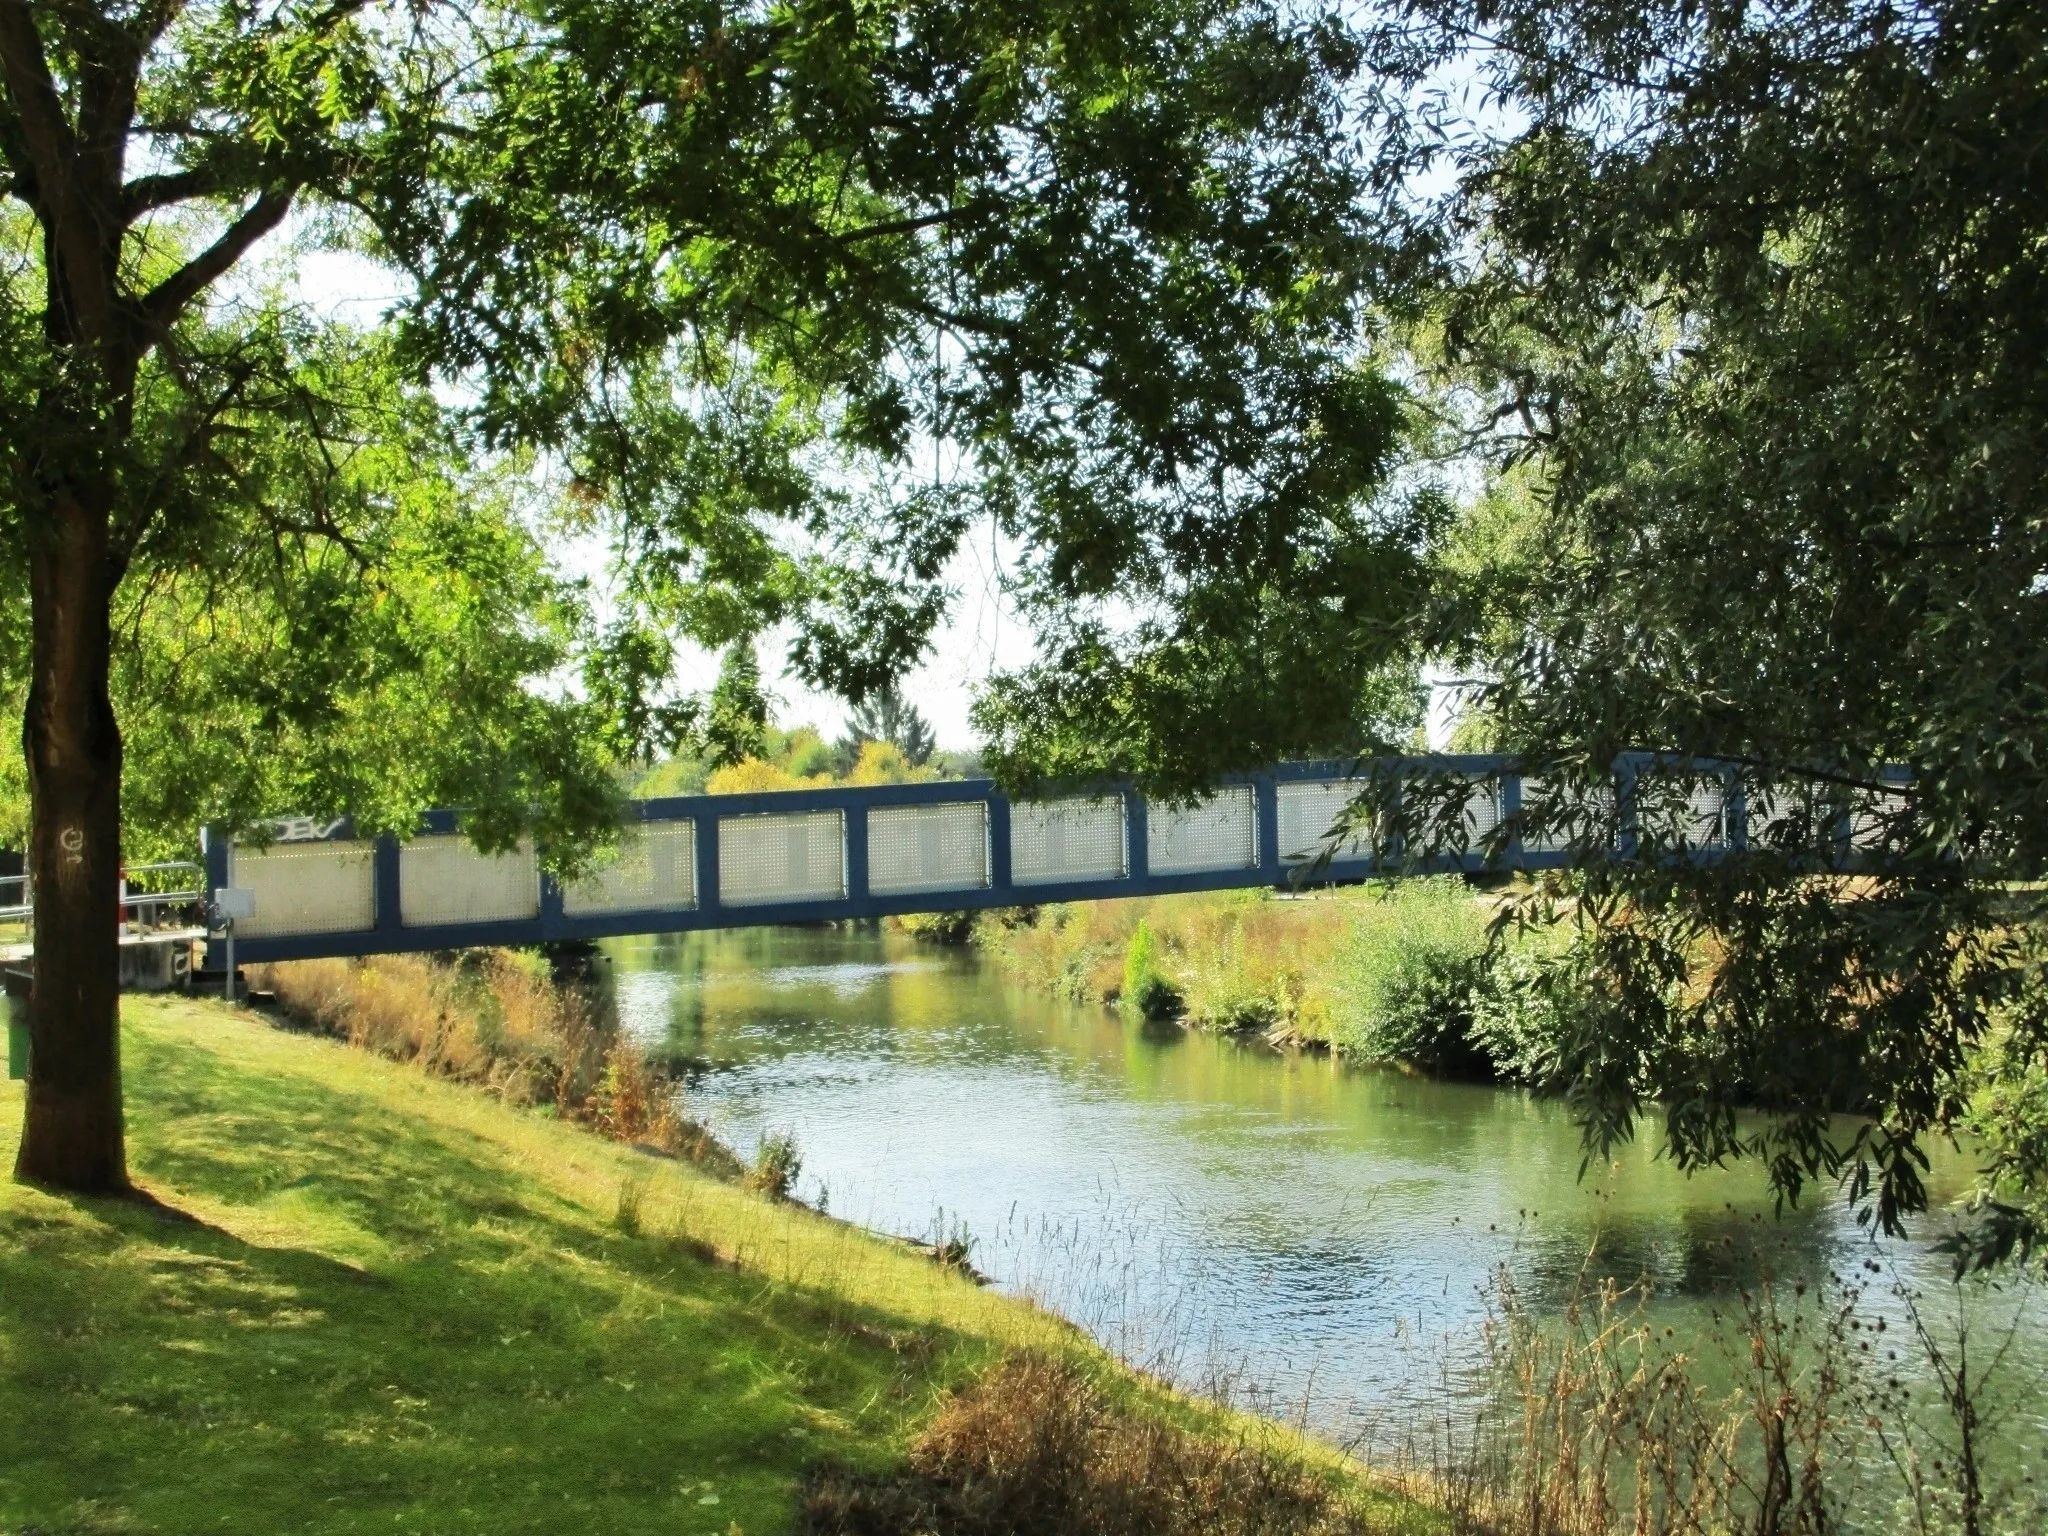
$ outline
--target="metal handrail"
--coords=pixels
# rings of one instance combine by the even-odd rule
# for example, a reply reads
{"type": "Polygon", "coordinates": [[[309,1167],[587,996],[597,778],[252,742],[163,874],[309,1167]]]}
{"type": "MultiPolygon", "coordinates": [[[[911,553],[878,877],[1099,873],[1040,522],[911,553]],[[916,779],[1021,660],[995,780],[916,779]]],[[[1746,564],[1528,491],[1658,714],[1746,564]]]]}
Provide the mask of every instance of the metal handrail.
{"type": "MultiPolygon", "coordinates": [[[[200,906],[207,900],[204,866],[190,861],[168,861],[127,867],[121,871],[118,901],[119,921],[125,925],[131,921],[145,928],[158,925],[150,915],[168,908],[200,906]],[[131,887],[137,878],[174,874],[192,877],[190,886],[160,891],[136,890],[131,887]]],[[[30,875],[0,876],[0,891],[19,886],[22,899],[14,902],[0,902],[0,922],[33,922],[34,902],[30,875]]]]}

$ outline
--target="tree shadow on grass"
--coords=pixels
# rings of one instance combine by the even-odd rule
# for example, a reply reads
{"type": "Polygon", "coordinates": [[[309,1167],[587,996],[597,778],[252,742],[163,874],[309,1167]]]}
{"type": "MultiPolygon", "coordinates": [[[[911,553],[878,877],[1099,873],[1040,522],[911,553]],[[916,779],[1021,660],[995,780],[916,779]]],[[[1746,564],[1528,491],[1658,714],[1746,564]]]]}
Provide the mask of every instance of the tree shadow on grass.
{"type": "Polygon", "coordinates": [[[822,1458],[869,1460],[929,1398],[936,1361],[981,1354],[978,1343],[730,1268],[680,1243],[621,1235],[517,1172],[500,1149],[417,1115],[295,1076],[260,1077],[212,1054],[144,1038],[133,1054],[135,1168],[147,1184],[225,1216],[217,1226],[126,1201],[65,1201],[26,1195],[0,1206],[1,1526],[106,1527],[110,1511],[154,1530],[562,1531],[565,1521],[611,1532],[786,1529],[802,1472],[822,1458]]]}

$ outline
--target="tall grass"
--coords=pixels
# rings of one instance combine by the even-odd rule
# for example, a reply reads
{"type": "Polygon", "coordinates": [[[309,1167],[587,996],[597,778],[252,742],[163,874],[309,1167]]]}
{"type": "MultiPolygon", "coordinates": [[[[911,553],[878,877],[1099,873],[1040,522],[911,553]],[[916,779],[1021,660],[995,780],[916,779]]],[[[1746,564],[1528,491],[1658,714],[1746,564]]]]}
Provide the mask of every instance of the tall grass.
{"type": "Polygon", "coordinates": [[[730,1153],[682,1112],[680,1086],[656,1069],[631,1041],[624,1039],[590,987],[559,982],[539,956],[489,949],[448,958],[403,955],[274,963],[250,968],[251,988],[271,993],[282,1010],[298,1024],[378,1055],[487,1090],[512,1105],[541,1106],[612,1139],[683,1155],[731,1174],[739,1170],[730,1153]]]}
{"type": "MultiPolygon", "coordinates": [[[[1905,1339],[1892,1332],[1861,1279],[1836,1275],[1822,1288],[1764,1282],[1736,1294],[1696,1353],[1647,1323],[1643,1290],[1584,1285],[1559,1320],[1541,1320],[1526,1308],[1509,1273],[1498,1276],[1477,1404],[1461,1413],[1451,1401],[1404,1446],[1381,1448],[1382,1465],[1404,1462],[1416,1471],[1409,1485],[1444,1513],[1455,1536],[1829,1536],[1836,1532],[1910,1531],[1915,1536],[2019,1536],[2048,1528],[2048,1501],[2024,1465],[1993,1476],[1983,1456],[2003,1359],[1958,1371],[1966,1352],[1940,1341],[1910,1287],[1892,1286],[1910,1322],[1905,1339]],[[1917,1353],[1940,1388],[1929,1403],[1901,1385],[1900,1352],[1917,1353]]],[[[1969,1302],[1958,1288],[1956,1340],[1969,1339],[1969,1302]]]]}
{"type": "Polygon", "coordinates": [[[1411,1511],[1364,1497],[1280,1450],[1276,1436],[1199,1434],[1115,1398],[1070,1361],[1033,1351],[1015,1354],[948,1398],[913,1448],[908,1466],[894,1473],[864,1476],[829,1469],[816,1476],[806,1498],[805,1529],[812,1536],[1276,1536],[1359,1536],[1414,1527],[1411,1511]]]}
{"type": "Polygon", "coordinates": [[[1050,907],[1025,923],[1012,916],[983,918],[975,938],[1014,979],[1080,1002],[1124,1001],[1131,975],[1163,987],[1179,999],[1181,1017],[1196,1027],[1230,1031],[1255,1030],[1304,1042],[1329,1043],[1337,1001],[1344,988],[1341,959],[1357,899],[1349,894],[1277,901],[1260,892],[1234,892],[1050,907]]]}

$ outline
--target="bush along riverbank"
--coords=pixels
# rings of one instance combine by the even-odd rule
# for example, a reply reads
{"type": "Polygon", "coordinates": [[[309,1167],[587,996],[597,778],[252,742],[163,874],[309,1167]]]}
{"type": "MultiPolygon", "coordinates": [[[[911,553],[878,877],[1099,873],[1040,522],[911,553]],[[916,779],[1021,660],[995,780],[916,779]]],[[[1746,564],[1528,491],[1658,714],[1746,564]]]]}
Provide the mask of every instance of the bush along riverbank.
{"type": "Polygon", "coordinates": [[[1497,899],[1456,879],[1427,879],[1296,896],[1240,891],[926,918],[903,926],[919,937],[975,943],[1014,980],[1078,1001],[1117,1005],[1150,1019],[1174,1018],[1201,1030],[1258,1033],[1277,1044],[1330,1049],[1360,1061],[1389,1064],[1439,1076],[1522,1083],[1538,1081],[1573,1006],[1548,941],[1526,935],[1490,935],[1497,899]]]}
{"type": "MultiPolygon", "coordinates": [[[[422,979],[437,997],[525,997],[516,978],[357,968],[372,978],[345,1004],[300,973],[293,991],[372,1051],[210,1002],[158,996],[122,1000],[131,1162],[144,1199],[87,1201],[0,1183],[0,1531],[55,1536],[172,1536],[209,1531],[702,1533],[1083,1531],[1152,1536],[1214,1531],[1387,1533],[1447,1530],[1445,1515],[1369,1481],[1348,1459],[1277,1426],[1179,1395],[1123,1369],[1071,1326],[909,1250],[691,1163],[593,1134],[541,1093],[539,1026],[514,1030],[520,1049],[486,1043],[506,1021],[448,1007],[394,1039],[390,997],[422,979]]],[[[0,1157],[13,1157],[23,1105],[21,1084],[0,1082],[0,1157]]]]}
{"type": "MultiPolygon", "coordinates": [[[[1588,1012],[1601,1006],[1571,964],[1569,918],[1547,930],[1500,922],[1506,895],[1446,876],[1299,895],[1252,890],[968,914],[941,914],[903,925],[917,937],[977,944],[1012,980],[1078,1001],[1116,1005],[1132,1015],[1216,1032],[1257,1034],[1277,1046],[1329,1050],[1357,1063],[1389,1066],[1435,1078],[1554,1090],[1570,1085],[1570,1052],[1600,1031],[1588,1012]]],[[[1977,1101],[2048,1102],[2039,1065],[2012,1060],[1995,1034],[1977,1054],[1977,1101]]],[[[1827,1108],[1840,1113],[1879,1114],[1850,1051],[1845,1051],[1827,1108]]],[[[1745,1103],[1762,1111],[1780,1108],[1759,1085],[1745,1103]]],[[[2017,1177],[2018,1199],[2032,1186],[2017,1177]]]]}

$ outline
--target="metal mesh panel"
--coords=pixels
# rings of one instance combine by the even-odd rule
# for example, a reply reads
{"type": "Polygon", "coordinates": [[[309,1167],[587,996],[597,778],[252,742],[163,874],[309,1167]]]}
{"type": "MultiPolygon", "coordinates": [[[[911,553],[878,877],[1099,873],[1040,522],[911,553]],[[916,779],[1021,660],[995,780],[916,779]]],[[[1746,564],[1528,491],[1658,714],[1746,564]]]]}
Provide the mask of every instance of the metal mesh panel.
{"type": "MultiPolygon", "coordinates": [[[[1819,795],[1808,785],[1750,787],[1746,800],[1746,837],[1750,847],[1800,850],[1807,836],[1817,837],[1824,848],[1838,835],[1837,815],[1844,808],[1839,798],[1819,795]]],[[[1886,845],[1891,821],[1906,802],[1903,795],[1887,792],[1861,795],[1848,809],[1851,846],[1857,852],[1877,851],[1886,845]]]]}
{"type": "Polygon", "coordinates": [[[1473,778],[1465,798],[1462,825],[1463,838],[1450,851],[1483,852],[1488,837],[1501,822],[1501,786],[1497,779],[1473,778]]]}
{"type": "Polygon", "coordinates": [[[987,807],[978,802],[869,809],[867,820],[869,890],[874,893],[904,893],[982,888],[989,884],[987,807]]]}
{"type": "Polygon", "coordinates": [[[1886,848],[1892,841],[1892,830],[1898,821],[1898,813],[1909,803],[1904,795],[1893,792],[1859,795],[1859,802],[1850,819],[1850,839],[1852,849],[1858,852],[1874,852],[1886,848]]]}
{"type": "MultiPolygon", "coordinates": [[[[1607,832],[1611,829],[1615,803],[1614,791],[1599,787],[1589,795],[1566,808],[1561,818],[1554,817],[1552,824],[1540,833],[1533,835],[1526,829],[1520,834],[1524,851],[1546,853],[1568,851],[1576,842],[1588,841],[1598,846],[1608,841],[1607,832]]],[[[1531,807],[1549,791],[1541,779],[1532,777],[1523,779],[1521,802],[1524,807],[1531,807]]]]}
{"type": "Polygon", "coordinates": [[[534,918],[539,910],[538,870],[534,850],[529,841],[505,855],[481,855],[465,836],[422,837],[402,845],[400,852],[400,921],[408,927],[534,918]]]}
{"type": "Polygon", "coordinates": [[[1725,784],[1715,779],[1696,779],[1683,786],[1685,794],[1679,796],[1680,784],[1676,779],[1657,780],[1646,778],[1639,781],[1637,792],[1637,825],[1643,841],[1664,849],[1718,847],[1724,842],[1725,784]]]}
{"type": "Polygon", "coordinates": [[[579,916],[611,912],[691,909],[696,905],[695,824],[692,820],[644,823],[629,835],[616,862],[563,889],[563,912],[579,916]]]}
{"type": "MultiPolygon", "coordinates": [[[[1319,780],[1282,783],[1277,786],[1276,803],[1280,857],[1287,862],[1305,862],[1319,857],[1331,827],[1363,787],[1363,780],[1319,780]]],[[[1370,844],[1361,834],[1348,839],[1332,851],[1335,858],[1352,859],[1370,856],[1370,844]]]]}
{"type": "Polygon", "coordinates": [[[1745,808],[1745,837],[1750,848],[1781,848],[1801,831],[1800,822],[1811,810],[1802,791],[1795,788],[1756,786],[1747,791],[1745,808]]]}
{"type": "Polygon", "coordinates": [[[1020,886],[1075,881],[1124,879],[1128,874],[1125,804],[1120,796],[1097,798],[1072,798],[1032,804],[1014,804],[1011,813],[1012,882],[1020,886]]]}
{"type": "Polygon", "coordinates": [[[235,931],[242,937],[255,937],[365,931],[375,926],[374,844],[354,841],[323,841],[308,843],[280,843],[259,851],[230,847],[228,882],[254,893],[253,916],[235,921],[235,931]]]}
{"type": "Polygon", "coordinates": [[[844,819],[840,811],[753,815],[722,818],[718,824],[721,903],[735,906],[823,899],[842,899],[846,895],[844,819]]]}
{"type": "Polygon", "coordinates": [[[1726,841],[1726,786],[1718,782],[1694,785],[1688,796],[1687,813],[1690,824],[1687,836],[1688,845],[1696,847],[1719,846],[1726,841]]]}
{"type": "Polygon", "coordinates": [[[1154,874],[1249,868],[1257,865],[1256,800],[1251,786],[1228,788],[1205,800],[1186,808],[1153,807],[1148,817],[1148,870],[1154,874]]]}

